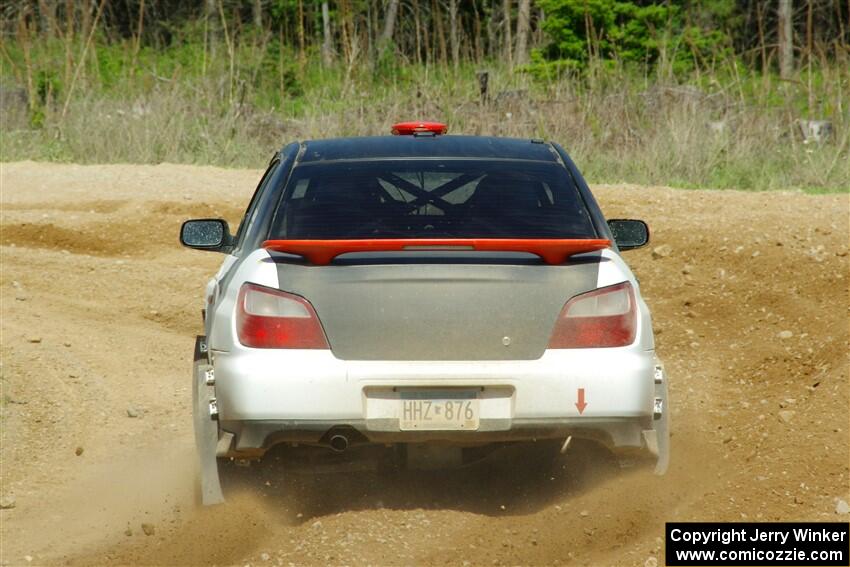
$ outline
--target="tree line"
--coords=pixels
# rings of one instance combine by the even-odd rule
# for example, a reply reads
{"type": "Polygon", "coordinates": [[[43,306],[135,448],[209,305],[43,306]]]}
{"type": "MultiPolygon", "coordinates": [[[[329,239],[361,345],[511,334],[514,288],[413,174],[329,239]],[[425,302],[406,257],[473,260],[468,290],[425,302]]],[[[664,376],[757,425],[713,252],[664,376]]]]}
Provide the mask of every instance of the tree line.
{"type": "Polygon", "coordinates": [[[645,65],[667,60],[684,69],[704,66],[731,53],[756,68],[777,68],[788,74],[796,62],[848,53],[850,34],[850,0],[666,0],[660,3],[638,0],[198,0],[8,0],[0,6],[4,41],[21,37],[55,37],[69,41],[69,37],[94,35],[98,40],[127,41],[136,48],[164,49],[187,38],[187,29],[203,37],[205,53],[214,58],[243,38],[273,40],[290,49],[301,61],[318,56],[325,65],[375,64],[388,59],[407,63],[453,65],[500,60],[511,66],[537,66],[555,69],[581,69],[593,61],[618,61],[645,65]]]}

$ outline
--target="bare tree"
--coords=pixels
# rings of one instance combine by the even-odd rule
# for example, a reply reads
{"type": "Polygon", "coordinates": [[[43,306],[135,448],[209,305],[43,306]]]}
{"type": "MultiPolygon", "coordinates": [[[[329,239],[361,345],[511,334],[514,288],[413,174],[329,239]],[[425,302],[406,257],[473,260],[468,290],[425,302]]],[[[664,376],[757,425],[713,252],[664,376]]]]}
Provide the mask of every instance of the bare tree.
{"type": "Polygon", "coordinates": [[[473,2],[473,12],[474,18],[473,22],[474,56],[476,62],[480,62],[483,57],[482,32],[482,28],[480,15],[477,3],[473,2]]]}
{"type": "Polygon", "coordinates": [[[486,21],[487,49],[487,56],[490,58],[494,58],[496,51],[496,40],[495,17],[494,15],[495,11],[495,6],[491,3],[487,14],[486,21]]]}
{"type": "Polygon", "coordinates": [[[141,40],[144,24],[145,0],[140,0],[138,13],[137,26],[133,45],[132,66],[135,73],[137,58],[141,45],[141,40]]]}
{"type": "MultiPolygon", "coordinates": [[[[447,59],[447,50],[442,18],[440,7],[437,0],[432,0],[432,17],[436,31],[436,36],[439,49],[439,60],[444,63],[447,59]]],[[[436,56],[436,44],[435,47],[435,60],[436,56]]]]}
{"type": "Polygon", "coordinates": [[[780,70],[780,76],[784,79],[790,78],[793,72],[794,63],[793,46],[792,0],[779,0],[778,18],[779,34],[779,48],[780,70]]]}
{"type": "Polygon", "coordinates": [[[384,26],[380,37],[381,41],[390,41],[393,37],[398,10],[399,2],[398,0],[390,0],[385,16],[384,26]]]}
{"type": "Polygon", "coordinates": [[[207,37],[207,41],[209,48],[210,60],[215,57],[220,37],[220,30],[217,0],[205,0],[205,10],[204,15],[205,33],[207,37]]]}
{"type": "Polygon", "coordinates": [[[528,40],[530,29],[530,0],[520,0],[518,10],[516,40],[515,63],[520,65],[528,63],[529,58],[528,49],[528,40]]]}
{"type": "Polygon", "coordinates": [[[459,65],[459,56],[460,50],[458,34],[458,4],[457,0],[450,0],[449,6],[450,26],[450,41],[453,65],[456,69],[459,65]]]}
{"type": "Polygon", "coordinates": [[[333,39],[331,35],[331,27],[328,2],[324,0],[321,5],[322,19],[323,27],[322,59],[325,66],[330,66],[333,62],[333,39]]]}
{"type": "Polygon", "coordinates": [[[420,11],[418,0],[412,0],[412,5],[414,17],[415,39],[415,58],[417,63],[421,64],[422,44],[421,24],[420,11]]]}
{"type": "Polygon", "coordinates": [[[303,0],[298,0],[298,27],[299,49],[299,63],[302,69],[306,62],[306,43],[304,21],[304,9],[303,0]]]}
{"type": "Polygon", "coordinates": [[[252,17],[254,25],[257,29],[262,28],[263,21],[262,16],[263,7],[262,4],[262,0],[254,0],[252,6],[252,17]]]}
{"type": "Polygon", "coordinates": [[[503,27],[504,49],[509,66],[513,66],[512,55],[513,42],[512,37],[511,4],[511,0],[503,0],[503,27]]]}
{"type": "MultiPolygon", "coordinates": [[[[423,9],[422,22],[422,29],[423,51],[426,64],[434,60],[434,52],[432,52],[432,45],[435,40],[433,36],[433,25],[429,25],[429,23],[433,23],[433,14],[429,13],[427,6],[423,9]]],[[[418,0],[414,0],[414,4],[419,8],[418,0]]]]}
{"type": "Polygon", "coordinates": [[[379,49],[382,51],[388,48],[392,41],[399,4],[398,0],[390,0],[386,13],[382,32],[379,38],[379,49]]]}
{"type": "Polygon", "coordinates": [[[43,0],[39,0],[38,5],[38,11],[40,22],[40,30],[43,36],[47,37],[51,36],[54,30],[53,25],[55,22],[55,2],[51,2],[49,3],[43,0]]]}

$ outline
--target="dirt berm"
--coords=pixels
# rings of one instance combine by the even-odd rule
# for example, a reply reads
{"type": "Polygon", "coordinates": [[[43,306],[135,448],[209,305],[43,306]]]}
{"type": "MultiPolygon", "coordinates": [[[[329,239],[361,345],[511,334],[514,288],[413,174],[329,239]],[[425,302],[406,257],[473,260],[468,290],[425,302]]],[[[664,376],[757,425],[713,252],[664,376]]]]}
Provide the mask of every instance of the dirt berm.
{"type": "Polygon", "coordinates": [[[654,232],[650,247],[626,253],[653,313],[659,353],[667,365],[672,394],[672,466],[666,478],[655,477],[642,468],[620,469],[588,450],[570,452],[554,470],[516,465],[516,459],[460,471],[387,475],[366,472],[315,476],[264,473],[258,489],[235,495],[226,506],[200,510],[194,503],[195,458],[190,415],[190,372],[193,337],[199,332],[203,287],[223,257],[181,248],[176,240],[179,223],[186,218],[224,216],[235,227],[261,172],[186,166],[84,166],[31,163],[2,163],[2,342],[2,562],[7,565],[216,565],[392,564],[511,565],[515,564],[648,565],[661,561],[665,520],[847,520],[836,512],[836,499],[849,500],[848,241],[850,214],[848,195],[678,190],[657,187],[603,186],[594,188],[608,217],[645,218],[654,232]]]}

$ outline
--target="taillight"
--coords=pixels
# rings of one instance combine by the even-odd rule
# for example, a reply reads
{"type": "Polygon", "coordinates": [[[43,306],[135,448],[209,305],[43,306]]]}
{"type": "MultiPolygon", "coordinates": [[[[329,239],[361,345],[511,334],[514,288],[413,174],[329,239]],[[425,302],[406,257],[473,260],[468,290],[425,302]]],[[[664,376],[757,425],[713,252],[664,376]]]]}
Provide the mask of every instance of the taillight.
{"type": "Polygon", "coordinates": [[[305,299],[299,296],[253,284],[245,283],[240,290],[236,310],[236,324],[238,339],[243,346],[258,348],[301,349],[329,349],[323,329],[316,313],[311,304],[305,299]]]}
{"type": "Polygon", "coordinates": [[[634,340],[637,326],[637,311],[633,288],[628,281],[596,290],[571,298],[564,306],[556,322],[549,344],[549,348],[558,349],[575,348],[614,347],[630,345],[634,340]]]}

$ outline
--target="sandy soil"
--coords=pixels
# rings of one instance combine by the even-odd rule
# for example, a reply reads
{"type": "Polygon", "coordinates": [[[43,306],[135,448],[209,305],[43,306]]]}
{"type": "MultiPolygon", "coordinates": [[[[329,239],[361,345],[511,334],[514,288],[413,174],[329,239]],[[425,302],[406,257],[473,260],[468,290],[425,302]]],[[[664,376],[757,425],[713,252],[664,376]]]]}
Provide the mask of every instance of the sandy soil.
{"type": "Polygon", "coordinates": [[[407,473],[390,477],[367,472],[316,476],[259,471],[259,489],[237,494],[224,506],[201,510],[194,503],[195,454],[192,440],[189,385],[193,336],[200,331],[201,290],[222,257],[180,248],[176,236],[180,221],[189,217],[223,216],[236,225],[260,172],[184,166],[90,166],[2,163],[2,278],[2,381],[2,500],[15,507],[0,511],[3,564],[287,565],[292,564],[503,564],[650,565],[662,556],[663,524],[675,520],[836,520],[836,498],[849,500],[848,375],[848,196],[694,191],[625,186],[595,188],[608,217],[643,217],[654,230],[650,248],[627,253],[654,314],[659,352],[667,364],[673,403],[673,456],[669,475],[658,479],[642,469],[617,470],[601,457],[572,452],[552,471],[504,462],[457,472],[407,473]]]}

